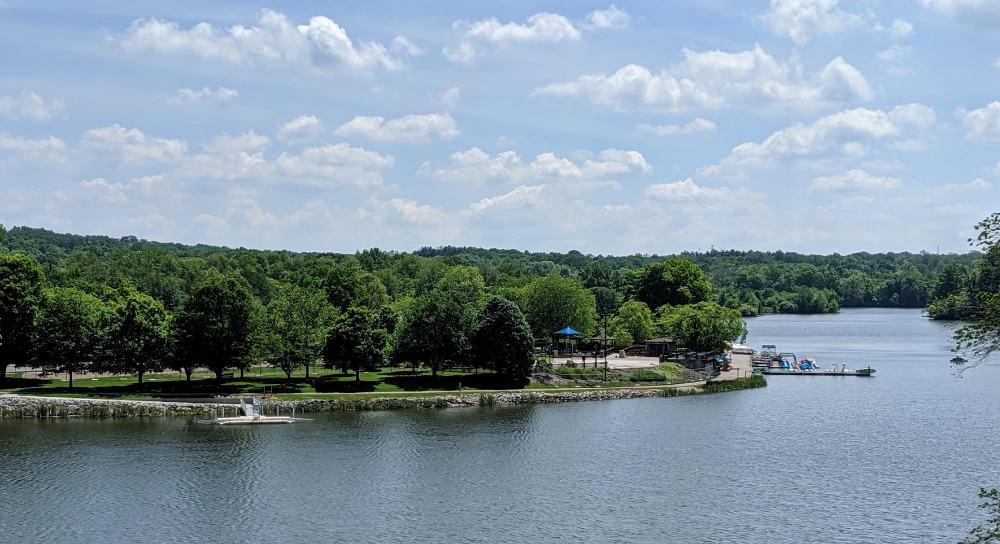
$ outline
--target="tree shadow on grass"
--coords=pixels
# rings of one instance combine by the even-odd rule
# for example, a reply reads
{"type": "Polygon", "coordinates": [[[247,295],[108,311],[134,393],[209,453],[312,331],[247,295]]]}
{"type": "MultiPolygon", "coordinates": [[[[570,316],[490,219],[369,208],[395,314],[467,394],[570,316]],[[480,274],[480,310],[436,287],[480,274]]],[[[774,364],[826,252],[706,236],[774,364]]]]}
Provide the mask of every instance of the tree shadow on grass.
{"type": "Polygon", "coordinates": [[[496,389],[517,388],[523,386],[495,374],[475,374],[471,375],[440,375],[436,377],[429,375],[393,375],[387,376],[383,379],[384,383],[393,385],[404,391],[423,391],[444,390],[448,391],[460,389],[458,387],[476,389],[496,389]]]}
{"type": "Polygon", "coordinates": [[[317,392],[326,393],[351,393],[374,392],[376,387],[379,382],[369,381],[341,380],[326,376],[315,380],[313,386],[317,392]]]}

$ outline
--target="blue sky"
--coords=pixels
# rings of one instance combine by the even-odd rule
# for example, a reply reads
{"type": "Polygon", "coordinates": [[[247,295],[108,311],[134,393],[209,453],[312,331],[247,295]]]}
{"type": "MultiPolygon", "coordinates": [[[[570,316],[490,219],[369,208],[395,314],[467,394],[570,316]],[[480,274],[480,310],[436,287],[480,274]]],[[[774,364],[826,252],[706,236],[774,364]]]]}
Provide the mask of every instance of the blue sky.
{"type": "Polygon", "coordinates": [[[972,225],[1000,206],[1000,3],[993,0],[778,0],[755,2],[712,0],[657,2],[354,3],[50,2],[0,1],[0,222],[70,232],[261,248],[349,252],[368,247],[401,250],[444,244],[609,254],[656,253],[730,248],[810,252],[898,251],[965,252],[972,225]]]}

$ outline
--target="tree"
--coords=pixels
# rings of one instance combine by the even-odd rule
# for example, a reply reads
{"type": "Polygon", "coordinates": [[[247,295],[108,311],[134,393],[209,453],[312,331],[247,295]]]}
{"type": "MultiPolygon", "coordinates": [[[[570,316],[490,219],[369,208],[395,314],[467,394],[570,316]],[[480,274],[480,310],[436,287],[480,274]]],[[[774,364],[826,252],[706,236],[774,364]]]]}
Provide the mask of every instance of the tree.
{"type": "Polygon", "coordinates": [[[726,349],[731,342],[744,341],[747,333],[746,325],[738,310],[725,308],[713,302],[700,302],[696,304],[671,307],[662,307],[657,311],[661,316],[659,323],[662,332],[673,338],[678,346],[697,351],[721,351],[726,349]]]}
{"type": "Polygon", "coordinates": [[[712,285],[705,273],[692,261],[685,259],[668,259],[658,263],[655,263],[635,271],[630,279],[629,286],[629,293],[633,299],[646,303],[649,308],[658,308],[663,305],[679,305],[690,304],[709,300],[712,290],[712,285]]]}
{"type": "Polygon", "coordinates": [[[618,313],[611,321],[611,329],[614,337],[624,343],[641,343],[652,337],[654,326],[652,313],[646,304],[638,301],[628,301],[620,307],[618,313]]]}
{"type": "Polygon", "coordinates": [[[99,357],[96,365],[98,370],[124,374],[136,374],[141,387],[144,374],[162,370],[167,343],[167,316],[162,303],[127,286],[112,311],[108,313],[104,325],[106,335],[99,351],[99,357]]]}
{"type": "Polygon", "coordinates": [[[283,287],[267,307],[266,331],[264,337],[266,358],[274,365],[282,369],[290,380],[293,371],[305,366],[307,380],[311,365],[321,357],[328,333],[336,313],[335,309],[329,304],[323,292],[292,285],[283,287]]]}
{"type": "Polygon", "coordinates": [[[463,306],[452,296],[440,290],[435,289],[416,299],[398,327],[393,353],[394,359],[426,362],[432,371],[434,377],[445,362],[465,359],[468,354],[470,346],[467,334],[469,329],[463,306]]]}
{"type": "Polygon", "coordinates": [[[216,380],[221,380],[223,372],[228,368],[244,369],[249,365],[252,348],[254,313],[260,311],[257,302],[251,294],[245,280],[238,275],[216,276],[196,286],[188,296],[173,322],[173,334],[177,365],[183,367],[189,378],[192,367],[205,366],[216,375],[216,380]]]}
{"type": "Polygon", "coordinates": [[[590,335],[596,327],[596,315],[594,295],[575,280],[555,275],[550,275],[534,280],[525,286],[521,293],[522,308],[535,338],[551,338],[554,332],[569,326],[579,331],[585,336],[590,335]]]}
{"type": "Polygon", "coordinates": [[[356,381],[360,381],[360,373],[363,369],[376,368],[382,364],[386,354],[389,334],[379,313],[364,307],[352,306],[334,320],[327,337],[323,354],[326,365],[331,368],[338,364],[355,372],[356,381]]]}
{"type": "Polygon", "coordinates": [[[0,383],[5,379],[8,364],[21,365],[29,360],[31,343],[36,319],[42,299],[42,291],[43,275],[40,267],[32,258],[19,254],[0,254],[0,383]]]}
{"type": "Polygon", "coordinates": [[[986,509],[992,517],[984,524],[978,526],[970,531],[970,536],[963,540],[958,544],[995,544],[1000,543],[1000,490],[995,488],[988,490],[982,487],[978,496],[986,501],[980,504],[979,508],[986,509]]]}
{"type": "Polygon", "coordinates": [[[103,303],[95,297],[74,288],[57,288],[45,289],[36,329],[36,337],[34,341],[34,356],[43,368],[48,368],[60,372],[67,372],[69,379],[69,387],[73,388],[73,373],[82,371],[96,359],[97,349],[101,340],[101,325],[105,308],[103,303]]]}
{"type": "MultiPolygon", "coordinates": [[[[956,330],[954,337],[956,350],[970,354],[974,359],[973,364],[964,366],[962,370],[985,362],[990,355],[1000,349],[1000,290],[979,290],[974,293],[976,306],[971,317],[972,321],[956,330]]],[[[970,239],[970,243],[977,245],[985,251],[985,256],[975,267],[982,270],[981,275],[992,274],[1000,275],[1000,213],[995,213],[975,226],[979,234],[975,240],[970,239]]]]}
{"type": "Polygon", "coordinates": [[[479,361],[505,378],[518,381],[527,378],[533,365],[533,341],[530,328],[523,314],[516,304],[501,297],[492,297],[478,314],[477,326],[473,339],[473,349],[479,361]]]}

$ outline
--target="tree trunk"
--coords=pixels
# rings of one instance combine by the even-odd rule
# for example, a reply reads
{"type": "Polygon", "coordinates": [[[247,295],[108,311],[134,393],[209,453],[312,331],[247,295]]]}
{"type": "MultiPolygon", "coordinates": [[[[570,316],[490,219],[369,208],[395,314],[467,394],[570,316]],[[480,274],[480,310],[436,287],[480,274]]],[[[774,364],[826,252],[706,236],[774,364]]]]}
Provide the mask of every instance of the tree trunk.
{"type": "Polygon", "coordinates": [[[193,372],[193,366],[189,367],[185,367],[184,370],[186,377],[186,381],[189,382],[191,381],[191,377],[193,372]]]}
{"type": "Polygon", "coordinates": [[[222,378],[222,374],[224,369],[216,369],[215,372],[216,376],[216,380],[221,382],[222,378]]]}
{"type": "Polygon", "coordinates": [[[244,373],[245,369],[244,367],[240,367],[240,378],[241,380],[244,379],[244,373]]]}
{"type": "Polygon", "coordinates": [[[308,380],[310,376],[309,375],[310,368],[311,364],[310,363],[306,363],[305,366],[305,379],[308,380]]]}
{"type": "Polygon", "coordinates": [[[144,373],[143,372],[139,372],[137,373],[138,381],[138,385],[141,387],[143,383],[143,377],[144,373]]]}
{"type": "Polygon", "coordinates": [[[359,368],[355,370],[356,378],[356,382],[360,382],[360,368],[359,368]]]}
{"type": "Polygon", "coordinates": [[[73,387],[73,373],[72,371],[68,371],[69,383],[69,388],[72,389],[73,387]]]}

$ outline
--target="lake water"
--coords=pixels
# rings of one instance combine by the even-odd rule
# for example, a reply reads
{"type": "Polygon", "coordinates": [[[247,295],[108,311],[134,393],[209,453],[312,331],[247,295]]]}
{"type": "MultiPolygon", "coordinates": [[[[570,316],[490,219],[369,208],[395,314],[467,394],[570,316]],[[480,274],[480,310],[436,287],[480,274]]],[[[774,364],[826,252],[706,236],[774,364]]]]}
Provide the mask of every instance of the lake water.
{"type": "Polygon", "coordinates": [[[919,311],[865,309],[818,316],[769,315],[748,320],[751,346],[767,343],[824,361],[847,360],[852,368],[869,363],[879,370],[875,378],[772,376],[767,388],[716,395],[516,407],[321,414],[311,423],[283,426],[209,427],[183,419],[136,421],[8,421],[0,424],[0,542],[286,542],[290,541],[437,542],[924,543],[957,541],[985,518],[977,508],[979,486],[1000,486],[1000,365],[986,364],[956,380],[949,365],[950,326],[921,317],[919,311]]]}

